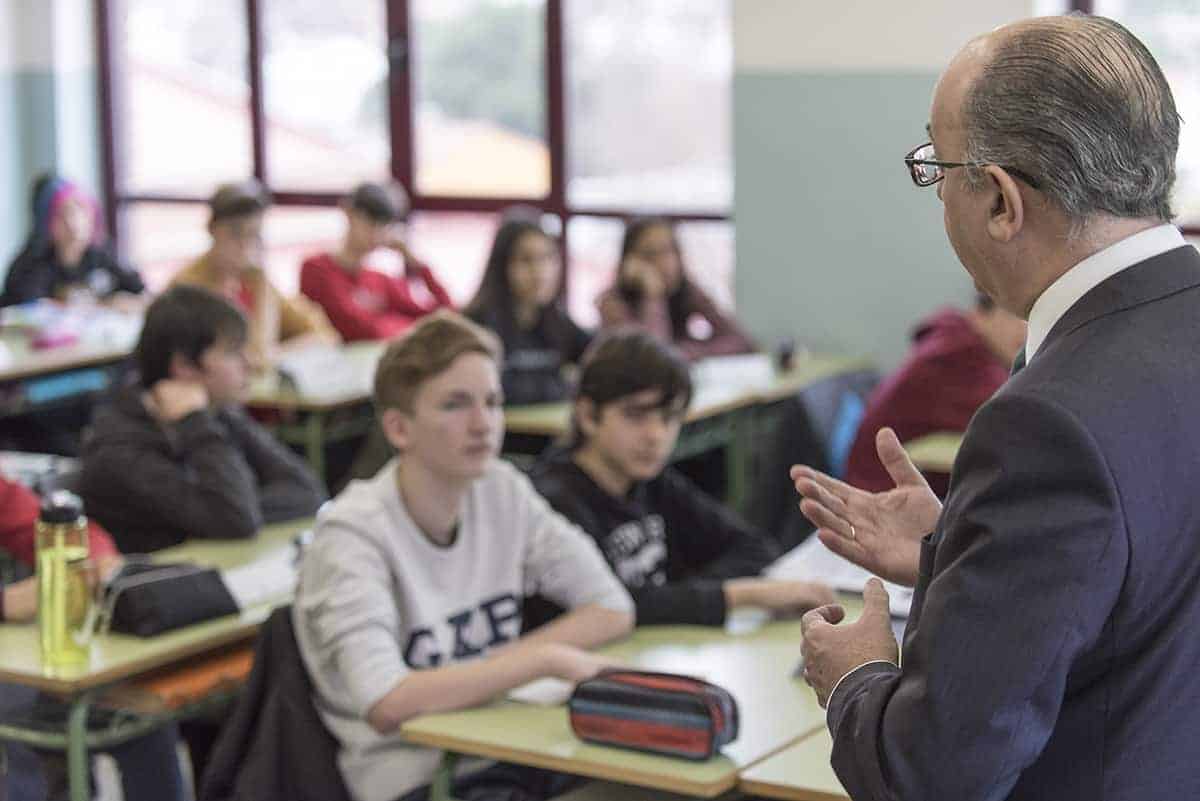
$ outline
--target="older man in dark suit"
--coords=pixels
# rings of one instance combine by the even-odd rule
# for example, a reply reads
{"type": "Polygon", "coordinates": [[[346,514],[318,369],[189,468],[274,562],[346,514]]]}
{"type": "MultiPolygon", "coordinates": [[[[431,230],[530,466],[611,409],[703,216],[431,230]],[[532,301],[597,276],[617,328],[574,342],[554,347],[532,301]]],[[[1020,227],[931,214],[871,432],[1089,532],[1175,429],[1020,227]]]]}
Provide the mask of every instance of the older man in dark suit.
{"type": "Polygon", "coordinates": [[[815,610],[804,617],[806,677],[828,708],[835,770],[855,800],[1154,801],[1200,797],[1200,420],[1200,256],[1168,221],[1180,123],[1169,88],[1151,54],[1128,31],[1108,19],[1072,16],[1023,21],[971,42],[952,62],[934,91],[929,143],[905,159],[918,186],[937,184],[950,243],[980,289],[1029,322],[1028,339],[1010,380],[974,417],[964,439],[943,510],[888,430],[878,433],[877,449],[897,488],[877,495],[863,492],[804,467],[792,469],[803,507],[827,546],[887,578],[917,586],[900,661],[888,628],[886,594],[876,580],[867,586],[864,616],[846,625],[837,606],[815,610]]]}

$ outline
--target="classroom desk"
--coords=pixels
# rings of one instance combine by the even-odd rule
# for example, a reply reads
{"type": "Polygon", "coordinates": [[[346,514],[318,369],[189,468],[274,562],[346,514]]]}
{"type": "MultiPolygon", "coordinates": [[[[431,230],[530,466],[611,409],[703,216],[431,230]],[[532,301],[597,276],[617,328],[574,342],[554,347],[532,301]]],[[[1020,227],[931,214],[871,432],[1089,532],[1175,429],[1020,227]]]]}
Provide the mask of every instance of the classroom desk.
{"type": "Polygon", "coordinates": [[[806,737],[743,772],[739,784],[739,789],[746,794],[785,801],[851,801],[833,770],[830,762],[832,746],[832,739],[827,727],[821,727],[806,737]]]}
{"type": "Polygon", "coordinates": [[[740,711],[740,736],[712,760],[696,762],[583,743],[571,733],[565,707],[526,705],[506,700],[483,708],[419,717],[404,724],[400,733],[411,742],[460,754],[501,760],[710,799],[736,786],[739,772],[825,725],[824,714],[804,681],[791,675],[799,656],[800,638],[798,621],[774,622],[746,634],[729,634],[723,629],[692,626],[640,627],[628,640],[605,648],[603,652],[644,669],[697,674],[726,688],[737,698],[740,711]]]}
{"type": "Polygon", "coordinates": [[[936,432],[904,443],[904,447],[917,468],[923,471],[943,473],[950,473],[964,434],[957,432],[936,432]]]}
{"type": "Polygon", "coordinates": [[[97,394],[115,385],[132,350],[132,343],[127,341],[85,343],[39,350],[31,349],[25,337],[6,332],[0,335],[0,404],[0,417],[10,417],[72,401],[82,396],[97,394]]]}
{"type": "MultiPolygon", "coordinates": [[[[231,645],[252,639],[273,608],[290,599],[281,597],[226,617],[215,619],[146,639],[113,633],[95,639],[88,664],[58,669],[41,665],[37,625],[6,624],[0,627],[0,682],[25,685],[62,697],[70,706],[66,736],[51,744],[45,731],[33,731],[10,725],[0,725],[0,739],[67,747],[72,801],[88,798],[87,753],[90,738],[87,729],[87,711],[99,690],[231,645]]],[[[249,563],[291,547],[296,534],[312,525],[309,519],[267,526],[255,539],[246,541],[202,541],[186,543],[155,553],[160,561],[190,561],[223,569],[249,563]]],[[[128,734],[133,737],[164,721],[158,718],[128,734]]]]}
{"type": "Polygon", "coordinates": [[[318,382],[307,376],[306,386],[302,389],[273,372],[260,377],[253,383],[246,404],[247,408],[275,412],[281,418],[271,426],[276,436],[285,443],[303,447],[306,459],[319,477],[326,479],[324,452],[326,443],[366,434],[373,423],[372,384],[376,365],[386,346],[387,342],[358,342],[341,346],[338,351],[340,358],[318,382]]]}

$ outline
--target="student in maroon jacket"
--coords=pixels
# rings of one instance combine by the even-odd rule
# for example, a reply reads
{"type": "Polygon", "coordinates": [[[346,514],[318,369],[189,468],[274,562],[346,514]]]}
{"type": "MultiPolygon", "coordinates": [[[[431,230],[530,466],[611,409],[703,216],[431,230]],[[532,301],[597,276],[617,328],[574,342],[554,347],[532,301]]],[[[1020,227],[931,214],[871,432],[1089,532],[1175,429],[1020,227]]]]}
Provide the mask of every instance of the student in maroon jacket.
{"type": "Polygon", "coordinates": [[[395,223],[407,213],[407,199],[399,186],[364,183],[356,188],[341,204],[347,220],[347,228],[341,249],[335,253],[324,253],[310,257],[301,265],[300,292],[322,307],[330,321],[346,341],[388,339],[402,332],[417,319],[439,308],[454,306],[448,294],[427,265],[415,259],[395,230],[395,223]],[[405,277],[395,278],[365,267],[364,261],[375,249],[391,248],[404,259],[405,277]]]}
{"type": "MultiPolygon", "coordinates": [[[[974,308],[967,311],[945,308],[921,323],[914,333],[912,349],[897,371],[880,384],[870,398],[848,458],[845,480],[855,487],[874,492],[889,490],[895,485],[876,455],[876,434],[882,427],[891,427],[903,443],[937,431],[963,432],[977,409],[1005,382],[1015,357],[1025,342],[1026,323],[996,306],[987,295],[978,294],[974,308]]],[[[927,477],[937,496],[945,497],[949,480],[948,474],[933,474],[927,477]]]]}
{"type": "MultiPolygon", "coordinates": [[[[760,574],[778,555],[774,541],[704,493],[667,464],[693,394],[687,364],[674,349],[645,332],[625,331],[602,337],[585,356],[575,404],[571,447],[550,452],[531,474],[535,486],[556,510],[590,534],[635,601],[637,624],[723,625],[729,610],[741,606],[760,606],[779,614],[797,614],[826,602],[834,596],[825,585],[760,578],[760,574]]],[[[557,611],[538,597],[526,604],[527,625],[536,625],[557,611]]]]}
{"type": "Polygon", "coordinates": [[[733,318],[722,312],[708,295],[687,275],[675,230],[671,221],[660,217],[644,217],[631,220],[626,227],[614,286],[596,298],[602,327],[634,326],[648,331],[664,341],[675,345],[689,359],[754,352],[756,345],[733,318]]]}

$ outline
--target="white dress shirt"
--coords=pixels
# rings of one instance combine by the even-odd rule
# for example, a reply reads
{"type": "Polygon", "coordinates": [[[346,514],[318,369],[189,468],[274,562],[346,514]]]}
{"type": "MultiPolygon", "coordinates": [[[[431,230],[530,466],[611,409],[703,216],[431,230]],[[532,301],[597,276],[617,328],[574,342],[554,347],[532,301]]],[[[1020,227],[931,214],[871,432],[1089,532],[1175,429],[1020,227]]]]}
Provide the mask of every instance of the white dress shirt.
{"type": "Polygon", "coordinates": [[[1186,244],[1181,232],[1173,224],[1163,224],[1125,238],[1090,256],[1069,269],[1045,290],[1035,302],[1029,314],[1027,338],[1025,348],[1026,362],[1031,361],[1058,320],[1089,291],[1107,279],[1127,268],[1153,257],[1186,244]]]}

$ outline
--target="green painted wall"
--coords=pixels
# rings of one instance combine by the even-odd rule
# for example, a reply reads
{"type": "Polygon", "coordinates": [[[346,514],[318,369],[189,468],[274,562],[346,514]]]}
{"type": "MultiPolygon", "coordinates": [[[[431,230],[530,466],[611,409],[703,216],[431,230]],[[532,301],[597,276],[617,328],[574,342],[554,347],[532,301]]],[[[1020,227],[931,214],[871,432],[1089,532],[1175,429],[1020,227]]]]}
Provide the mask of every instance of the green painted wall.
{"type": "Polygon", "coordinates": [[[734,80],[735,201],[737,264],[735,284],[739,315],[764,343],[789,335],[813,349],[870,355],[889,368],[904,354],[913,323],[943,303],[969,303],[973,287],[945,238],[941,206],[933,189],[917,190],[901,162],[905,153],[923,140],[930,98],[937,76],[933,73],[832,74],[739,72],[734,80]]]}

